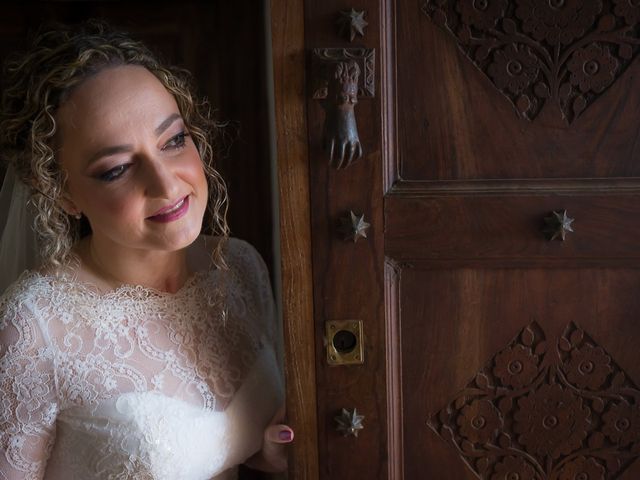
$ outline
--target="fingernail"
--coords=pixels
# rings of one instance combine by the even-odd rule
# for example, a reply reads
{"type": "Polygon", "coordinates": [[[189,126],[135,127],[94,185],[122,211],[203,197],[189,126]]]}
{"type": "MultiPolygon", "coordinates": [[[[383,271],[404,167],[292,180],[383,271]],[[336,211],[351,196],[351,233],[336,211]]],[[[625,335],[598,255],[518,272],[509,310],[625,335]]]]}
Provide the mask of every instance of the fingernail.
{"type": "Polygon", "coordinates": [[[288,442],[292,440],[292,432],[288,430],[281,430],[279,433],[279,438],[280,440],[288,442]]]}

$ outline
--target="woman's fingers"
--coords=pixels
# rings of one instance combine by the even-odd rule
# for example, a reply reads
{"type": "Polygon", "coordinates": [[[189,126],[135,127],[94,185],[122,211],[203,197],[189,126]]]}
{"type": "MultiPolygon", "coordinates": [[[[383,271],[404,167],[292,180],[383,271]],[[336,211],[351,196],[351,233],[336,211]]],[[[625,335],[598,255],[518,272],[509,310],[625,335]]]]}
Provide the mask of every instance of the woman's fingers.
{"type": "Polygon", "coordinates": [[[289,426],[282,424],[274,424],[269,426],[265,429],[262,453],[264,459],[269,466],[275,471],[282,472],[287,469],[287,462],[286,445],[292,442],[294,437],[293,430],[289,426]]]}
{"type": "Polygon", "coordinates": [[[288,425],[280,424],[273,424],[266,428],[265,433],[265,443],[271,443],[280,444],[289,443],[293,440],[294,436],[294,432],[288,425]]]}

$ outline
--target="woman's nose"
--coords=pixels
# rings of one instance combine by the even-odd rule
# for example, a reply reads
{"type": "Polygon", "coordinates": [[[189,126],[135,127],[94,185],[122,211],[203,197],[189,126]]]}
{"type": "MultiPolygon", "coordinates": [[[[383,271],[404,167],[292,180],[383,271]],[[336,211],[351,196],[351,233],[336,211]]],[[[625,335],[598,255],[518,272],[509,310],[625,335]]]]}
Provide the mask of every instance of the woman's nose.
{"type": "Polygon", "coordinates": [[[142,172],[145,194],[146,196],[151,197],[165,198],[169,200],[175,200],[180,193],[179,188],[179,180],[170,165],[167,165],[167,160],[155,158],[149,156],[143,160],[146,167],[142,172]]]}

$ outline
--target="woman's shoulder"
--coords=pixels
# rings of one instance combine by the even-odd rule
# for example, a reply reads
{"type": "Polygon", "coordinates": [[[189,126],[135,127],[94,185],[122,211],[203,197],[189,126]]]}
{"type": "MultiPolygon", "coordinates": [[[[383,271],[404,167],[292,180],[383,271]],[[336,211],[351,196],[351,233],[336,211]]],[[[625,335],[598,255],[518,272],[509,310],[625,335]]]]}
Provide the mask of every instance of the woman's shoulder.
{"type": "Polygon", "coordinates": [[[36,270],[24,270],[22,274],[5,289],[0,295],[0,309],[4,309],[10,305],[24,305],[41,298],[49,296],[52,282],[52,276],[42,271],[36,270]]]}
{"type": "Polygon", "coordinates": [[[246,267],[260,268],[264,265],[264,261],[255,247],[247,241],[237,237],[224,237],[218,236],[200,235],[197,240],[193,243],[189,251],[189,260],[197,269],[202,270],[208,264],[209,268],[213,267],[211,254],[221,243],[221,250],[222,256],[226,264],[231,268],[248,268],[246,267]]]}
{"type": "Polygon", "coordinates": [[[261,255],[253,245],[247,241],[239,238],[230,238],[228,243],[223,251],[226,255],[225,259],[228,260],[229,266],[242,280],[247,287],[258,295],[262,295],[264,288],[270,289],[269,273],[266,265],[261,255]]]}
{"type": "Polygon", "coordinates": [[[32,331],[33,325],[38,322],[40,307],[43,301],[48,301],[51,297],[51,286],[46,276],[36,270],[25,270],[14,282],[10,284],[0,296],[0,339],[7,335],[7,326],[12,325],[15,330],[22,333],[21,338],[26,336],[27,332],[32,331]]]}
{"type": "MultiPolygon", "coordinates": [[[[252,244],[245,240],[235,237],[211,237],[201,236],[198,240],[200,244],[199,251],[210,253],[222,240],[222,256],[230,274],[235,278],[235,283],[244,294],[248,294],[261,303],[271,295],[271,290],[269,272],[262,256],[252,244]]],[[[212,268],[212,272],[217,275],[219,268],[212,268]]]]}
{"type": "Polygon", "coordinates": [[[232,261],[258,266],[263,263],[262,257],[254,246],[246,240],[234,237],[230,237],[227,244],[225,245],[227,254],[232,261]]]}

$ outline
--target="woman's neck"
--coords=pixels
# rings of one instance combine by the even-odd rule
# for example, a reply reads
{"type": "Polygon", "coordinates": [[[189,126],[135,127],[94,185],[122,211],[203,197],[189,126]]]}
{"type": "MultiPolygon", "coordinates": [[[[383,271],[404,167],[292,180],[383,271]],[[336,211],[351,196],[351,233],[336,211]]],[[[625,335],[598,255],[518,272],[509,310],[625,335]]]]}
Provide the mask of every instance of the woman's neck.
{"type": "Polygon", "coordinates": [[[170,252],[164,251],[121,248],[114,248],[101,244],[89,235],[78,244],[77,252],[81,260],[81,275],[101,289],[112,290],[124,284],[140,285],[165,292],[174,293],[178,291],[187,280],[190,274],[187,262],[186,249],[170,252]]]}

